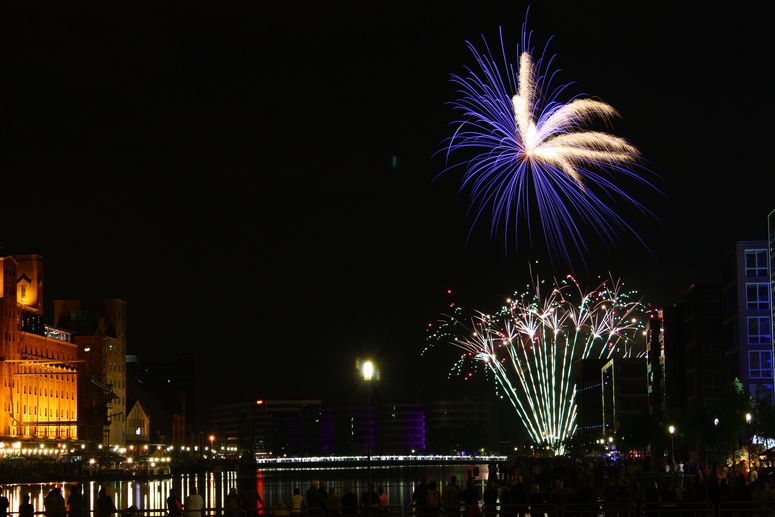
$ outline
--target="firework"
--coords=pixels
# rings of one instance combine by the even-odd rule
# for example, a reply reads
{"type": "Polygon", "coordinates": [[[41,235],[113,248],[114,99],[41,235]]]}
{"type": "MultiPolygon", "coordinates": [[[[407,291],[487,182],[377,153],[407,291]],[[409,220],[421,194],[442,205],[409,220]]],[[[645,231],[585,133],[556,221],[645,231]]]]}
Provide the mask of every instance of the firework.
{"type": "Polygon", "coordinates": [[[478,311],[467,317],[458,309],[438,326],[429,338],[432,344],[439,342],[450,343],[464,351],[455,370],[472,360],[481,362],[493,375],[498,387],[509,399],[535,443],[548,446],[558,454],[564,454],[564,443],[576,430],[576,413],[574,373],[572,369],[576,361],[583,359],[634,356],[635,335],[644,329],[643,306],[639,301],[631,300],[632,293],[623,292],[621,281],[606,281],[593,291],[585,293],[572,277],[568,276],[564,282],[555,282],[545,295],[538,280],[527,293],[518,294],[492,316],[478,311]]]}
{"type": "Polygon", "coordinates": [[[625,177],[651,186],[642,175],[638,150],[624,139],[601,132],[583,130],[589,123],[597,119],[607,122],[619,114],[605,102],[577,96],[564,103],[559,100],[569,84],[553,87],[551,83],[556,73],[549,70],[554,57],[546,58],[546,49],[537,61],[532,58],[529,36],[523,24],[522,45],[517,47],[518,61],[516,66],[509,64],[502,34],[501,39],[502,66],[497,63],[485,42],[486,52],[480,53],[472,43],[468,43],[479,69],[468,68],[466,76],[452,75],[452,82],[459,86],[460,98],[451,105],[463,116],[455,124],[457,129],[447,142],[447,172],[459,166],[466,168],[460,191],[471,189],[472,228],[480,218],[491,212],[491,238],[502,231],[508,248],[511,233],[517,243],[520,229],[525,227],[530,231],[531,204],[535,204],[539,223],[552,257],[562,257],[570,263],[569,247],[582,252],[586,247],[581,232],[582,226],[589,226],[608,244],[612,244],[622,230],[636,233],[607,203],[622,199],[646,214],[646,208],[623,191],[616,181],[625,177]],[[450,161],[457,150],[470,157],[471,150],[478,154],[456,165],[450,161]]]}

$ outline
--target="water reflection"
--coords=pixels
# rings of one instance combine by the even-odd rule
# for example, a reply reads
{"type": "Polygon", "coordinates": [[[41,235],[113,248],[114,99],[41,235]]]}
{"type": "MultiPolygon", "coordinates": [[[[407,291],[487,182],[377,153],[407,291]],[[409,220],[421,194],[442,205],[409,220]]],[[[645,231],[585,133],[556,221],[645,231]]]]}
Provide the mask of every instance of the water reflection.
{"type": "MultiPolygon", "coordinates": [[[[235,471],[215,472],[177,475],[167,479],[139,481],[122,480],[110,481],[87,481],[83,483],[83,494],[89,509],[95,510],[99,489],[104,486],[112,496],[117,509],[122,510],[134,505],[143,510],[166,510],[166,499],[171,488],[175,489],[182,502],[195,486],[204,499],[206,508],[222,508],[230,488],[235,487],[240,493],[254,486],[267,507],[272,507],[281,501],[289,506],[294,487],[300,489],[303,496],[313,480],[325,481],[327,488],[334,488],[340,497],[348,486],[359,498],[367,487],[367,468],[271,468],[247,474],[235,471]]],[[[410,466],[372,467],[372,479],[376,487],[383,486],[391,505],[408,505],[415,486],[423,476],[445,487],[451,475],[457,476],[459,485],[463,488],[473,466],[469,465],[439,465],[435,466],[410,466]]],[[[30,494],[30,500],[36,511],[43,511],[43,500],[53,487],[61,487],[66,500],[69,496],[69,489],[73,482],[46,483],[5,485],[0,491],[9,498],[11,512],[17,512],[23,494],[30,494]]],[[[486,480],[487,468],[480,465],[480,473],[486,480]]]]}

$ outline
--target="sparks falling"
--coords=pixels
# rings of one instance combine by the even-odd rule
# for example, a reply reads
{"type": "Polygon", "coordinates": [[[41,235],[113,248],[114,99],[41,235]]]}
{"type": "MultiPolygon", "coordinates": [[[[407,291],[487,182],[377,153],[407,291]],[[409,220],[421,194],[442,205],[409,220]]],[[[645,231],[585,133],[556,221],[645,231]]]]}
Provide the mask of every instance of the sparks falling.
{"type": "Polygon", "coordinates": [[[629,298],[632,294],[623,291],[621,281],[608,281],[586,294],[572,277],[568,276],[564,282],[556,282],[543,292],[538,279],[528,292],[518,294],[492,316],[478,311],[467,317],[458,309],[438,326],[429,338],[431,345],[440,342],[452,344],[463,351],[461,359],[454,369],[460,372],[461,366],[475,360],[493,374],[498,389],[507,395],[535,444],[549,447],[558,454],[564,454],[566,440],[573,435],[577,427],[576,387],[573,368],[576,361],[592,358],[634,357],[643,352],[636,346],[635,337],[644,330],[644,305],[629,298]]]}
{"type": "Polygon", "coordinates": [[[481,72],[469,68],[466,76],[453,75],[452,82],[458,84],[461,97],[451,104],[463,117],[455,123],[457,129],[447,143],[447,172],[462,164],[466,168],[460,191],[471,188],[471,210],[474,214],[474,223],[491,211],[491,237],[502,232],[508,245],[513,231],[516,244],[522,227],[530,230],[531,203],[537,207],[538,222],[552,257],[564,258],[570,264],[569,247],[582,252],[587,249],[581,229],[588,225],[608,244],[613,244],[622,230],[636,233],[607,203],[621,199],[647,214],[646,209],[622,190],[617,181],[626,178],[651,186],[641,175],[640,152],[624,139],[602,132],[584,130],[587,125],[597,119],[607,122],[619,115],[615,109],[602,101],[585,98],[572,98],[567,104],[558,100],[568,84],[553,88],[551,84],[555,74],[548,69],[553,59],[542,55],[536,63],[532,57],[528,32],[523,24],[522,44],[517,66],[509,64],[501,34],[502,66],[497,63],[489,49],[481,54],[469,41],[468,45],[481,72]],[[450,163],[454,152],[472,149],[479,154],[458,164],[450,163]]]}

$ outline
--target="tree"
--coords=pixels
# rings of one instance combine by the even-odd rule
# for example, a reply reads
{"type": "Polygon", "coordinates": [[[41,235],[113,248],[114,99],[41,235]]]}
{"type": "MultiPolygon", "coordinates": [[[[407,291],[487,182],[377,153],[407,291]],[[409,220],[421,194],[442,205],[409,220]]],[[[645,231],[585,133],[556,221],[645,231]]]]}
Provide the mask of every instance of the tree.
{"type": "Polygon", "coordinates": [[[721,397],[716,399],[711,416],[715,425],[715,419],[719,419],[716,427],[719,436],[723,438],[729,455],[733,454],[738,447],[738,440],[740,436],[746,436],[750,434],[751,430],[746,420],[746,415],[753,412],[754,407],[752,398],[745,394],[743,386],[739,379],[735,378],[733,383],[726,385],[722,391],[721,397]]]}
{"type": "Polygon", "coordinates": [[[753,431],[756,436],[766,441],[775,439],[775,406],[772,399],[772,391],[766,390],[760,388],[754,395],[754,401],[753,399],[755,417],[753,420],[753,431]]]}

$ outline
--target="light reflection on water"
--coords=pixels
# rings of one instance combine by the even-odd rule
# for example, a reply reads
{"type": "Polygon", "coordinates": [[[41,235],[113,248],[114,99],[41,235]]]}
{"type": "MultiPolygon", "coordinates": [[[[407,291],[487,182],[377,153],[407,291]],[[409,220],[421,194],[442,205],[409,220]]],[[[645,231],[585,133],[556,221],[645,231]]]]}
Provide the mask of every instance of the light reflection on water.
{"type": "MultiPolygon", "coordinates": [[[[232,471],[177,475],[167,479],[140,481],[127,480],[113,481],[84,481],[82,491],[90,509],[95,510],[99,490],[104,485],[112,495],[117,509],[122,510],[134,505],[143,510],[166,509],[166,499],[172,487],[183,501],[193,487],[197,487],[204,500],[206,508],[221,508],[230,488],[235,487],[241,492],[251,485],[255,486],[267,507],[271,507],[282,501],[289,506],[294,487],[300,489],[303,496],[313,480],[325,481],[327,488],[334,488],[340,497],[347,486],[360,497],[368,486],[367,468],[291,468],[259,469],[255,474],[232,471]]],[[[457,476],[459,486],[464,487],[471,465],[452,465],[372,467],[372,481],[376,487],[383,486],[391,504],[409,505],[415,484],[423,477],[445,486],[452,475],[457,476]]],[[[43,511],[43,500],[52,488],[61,487],[65,500],[69,495],[69,489],[73,482],[56,482],[58,483],[6,484],[0,491],[8,497],[13,513],[17,510],[23,494],[28,494],[36,511],[43,511]]],[[[480,478],[486,478],[487,467],[480,465],[480,478]]]]}

